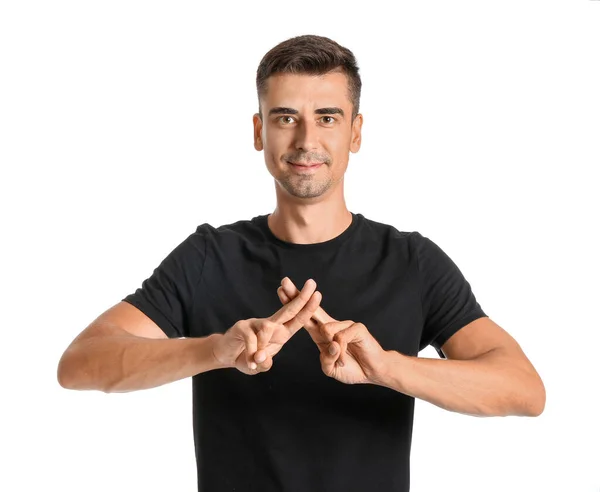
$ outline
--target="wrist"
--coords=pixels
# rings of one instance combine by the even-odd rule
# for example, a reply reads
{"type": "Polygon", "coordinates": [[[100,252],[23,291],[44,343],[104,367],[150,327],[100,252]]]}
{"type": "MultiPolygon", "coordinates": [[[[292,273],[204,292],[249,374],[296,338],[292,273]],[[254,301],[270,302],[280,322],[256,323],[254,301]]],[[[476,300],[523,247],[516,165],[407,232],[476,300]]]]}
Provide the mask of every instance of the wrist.
{"type": "Polygon", "coordinates": [[[401,353],[393,350],[385,350],[383,354],[381,362],[373,376],[373,383],[382,386],[390,388],[393,384],[392,380],[395,374],[397,378],[397,374],[402,371],[397,371],[397,367],[404,357],[401,353]]]}
{"type": "Polygon", "coordinates": [[[220,333],[214,333],[206,337],[206,343],[208,348],[207,351],[209,355],[211,364],[214,369],[220,369],[234,367],[234,366],[226,364],[222,362],[216,357],[215,352],[215,346],[220,340],[224,335],[220,333]]]}

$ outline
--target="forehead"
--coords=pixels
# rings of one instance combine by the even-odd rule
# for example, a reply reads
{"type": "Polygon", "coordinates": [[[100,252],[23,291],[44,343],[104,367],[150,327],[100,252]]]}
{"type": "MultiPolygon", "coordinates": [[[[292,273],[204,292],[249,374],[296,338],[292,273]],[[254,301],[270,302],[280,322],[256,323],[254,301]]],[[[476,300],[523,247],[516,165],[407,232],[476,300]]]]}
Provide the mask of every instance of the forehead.
{"type": "Polygon", "coordinates": [[[267,89],[265,97],[266,106],[288,106],[294,108],[306,105],[350,106],[347,76],[343,73],[334,72],[323,75],[293,74],[277,74],[270,76],[267,80],[267,89]]]}

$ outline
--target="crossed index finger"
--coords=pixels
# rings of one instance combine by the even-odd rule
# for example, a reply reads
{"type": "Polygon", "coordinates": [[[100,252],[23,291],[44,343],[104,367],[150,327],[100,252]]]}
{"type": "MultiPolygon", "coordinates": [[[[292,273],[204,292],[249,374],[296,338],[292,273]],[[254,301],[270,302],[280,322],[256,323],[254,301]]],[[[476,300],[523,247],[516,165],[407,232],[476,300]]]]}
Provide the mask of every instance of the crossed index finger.
{"type": "Polygon", "coordinates": [[[308,279],[299,294],[293,300],[286,304],[270,317],[269,319],[277,323],[283,324],[293,319],[302,309],[310,299],[316,288],[316,282],[312,279],[308,279]]]}

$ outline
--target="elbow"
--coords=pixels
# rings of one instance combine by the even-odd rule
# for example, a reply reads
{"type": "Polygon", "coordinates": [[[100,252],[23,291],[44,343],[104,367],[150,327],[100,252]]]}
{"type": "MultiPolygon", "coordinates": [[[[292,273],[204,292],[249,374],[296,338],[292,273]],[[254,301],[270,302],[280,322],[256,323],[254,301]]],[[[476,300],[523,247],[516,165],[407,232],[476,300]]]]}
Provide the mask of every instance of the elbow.
{"type": "Polygon", "coordinates": [[[86,378],[86,371],[78,362],[74,354],[67,350],[61,358],[58,364],[56,374],[57,382],[62,388],[72,390],[97,390],[105,392],[109,392],[108,390],[93,383],[88,376],[86,378]]]}
{"type": "Polygon", "coordinates": [[[546,392],[545,387],[541,379],[538,376],[535,381],[530,385],[521,401],[523,402],[521,411],[519,415],[530,417],[538,417],[543,413],[546,403],[546,392]]]}
{"type": "Polygon", "coordinates": [[[544,412],[546,403],[546,391],[545,386],[538,372],[531,366],[531,370],[528,370],[525,374],[521,371],[519,379],[515,380],[515,385],[521,384],[520,399],[521,405],[521,411],[518,415],[532,417],[538,417],[544,412]]]}
{"type": "Polygon", "coordinates": [[[543,383],[540,379],[536,387],[536,390],[532,392],[531,401],[532,410],[530,416],[535,417],[540,416],[543,412],[545,408],[546,402],[546,392],[545,387],[543,383]]]}
{"type": "Polygon", "coordinates": [[[69,389],[75,389],[73,385],[72,379],[70,371],[66,351],[62,356],[58,364],[57,369],[56,375],[58,383],[62,388],[69,389]]]}
{"type": "Polygon", "coordinates": [[[487,407],[486,416],[500,416],[504,417],[508,416],[537,417],[541,415],[545,409],[546,399],[546,392],[543,384],[540,379],[524,387],[519,389],[519,391],[508,394],[500,401],[496,400],[494,406],[487,407]]]}

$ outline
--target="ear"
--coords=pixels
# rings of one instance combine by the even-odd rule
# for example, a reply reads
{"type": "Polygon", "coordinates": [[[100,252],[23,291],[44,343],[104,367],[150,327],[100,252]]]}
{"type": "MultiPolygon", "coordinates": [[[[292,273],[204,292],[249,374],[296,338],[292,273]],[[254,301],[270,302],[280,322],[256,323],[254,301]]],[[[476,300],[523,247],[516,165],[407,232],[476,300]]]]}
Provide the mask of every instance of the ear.
{"type": "Polygon", "coordinates": [[[363,120],[363,116],[359,113],[355,118],[352,124],[351,139],[350,151],[354,153],[358,152],[360,148],[361,144],[361,132],[363,120]]]}
{"type": "Polygon", "coordinates": [[[263,150],[262,133],[262,121],[259,114],[255,113],[253,116],[254,134],[254,146],[257,151],[263,150]]]}

